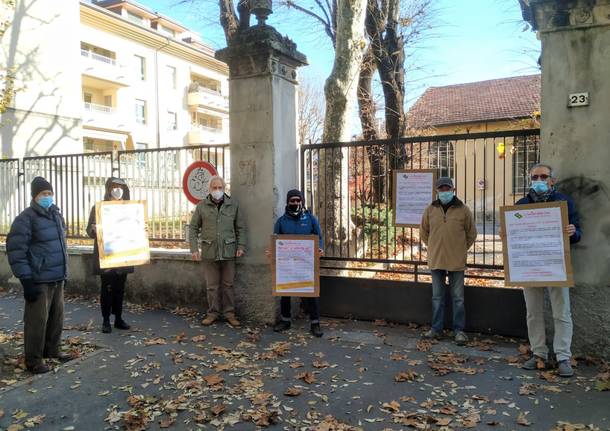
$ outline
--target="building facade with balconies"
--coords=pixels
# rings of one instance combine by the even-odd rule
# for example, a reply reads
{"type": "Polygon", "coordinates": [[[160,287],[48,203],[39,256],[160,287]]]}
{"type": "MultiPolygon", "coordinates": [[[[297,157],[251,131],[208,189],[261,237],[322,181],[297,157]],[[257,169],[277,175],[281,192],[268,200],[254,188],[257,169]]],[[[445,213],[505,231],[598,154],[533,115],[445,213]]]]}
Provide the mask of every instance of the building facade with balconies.
{"type": "Polygon", "coordinates": [[[23,14],[18,7],[11,19],[11,26],[21,31],[8,31],[2,39],[2,47],[7,54],[2,65],[4,80],[9,73],[13,90],[7,108],[0,112],[1,154],[2,158],[75,153],[229,143],[228,90],[228,66],[214,58],[214,51],[201,42],[200,38],[186,27],[135,2],[120,0],[89,1],[58,0],[53,2],[36,2],[23,14]]]}
{"type": "Polygon", "coordinates": [[[214,51],[202,43],[189,29],[134,2],[122,0],[105,0],[92,3],[81,2],[81,59],[84,151],[101,151],[109,149],[138,149],[192,145],[228,143],[228,67],[214,58],[214,51]]]}

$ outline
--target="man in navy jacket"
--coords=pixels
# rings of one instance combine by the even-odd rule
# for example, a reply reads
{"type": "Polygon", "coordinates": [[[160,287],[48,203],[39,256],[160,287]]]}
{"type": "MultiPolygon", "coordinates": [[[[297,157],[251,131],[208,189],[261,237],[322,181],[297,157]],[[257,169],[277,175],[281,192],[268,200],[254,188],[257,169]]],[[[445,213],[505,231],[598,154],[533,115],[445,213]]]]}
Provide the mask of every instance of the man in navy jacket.
{"type": "MultiPolygon", "coordinates": [[[[298,190],[290,190],[287,194],[287,203],[284,214],[276,221],[274,228],[274,234],[305,235],[318,235],[319,239],[319,250],[323,251],[323,242],[319,222],[309,211],[305,209],[303,194],[298,190]]],[[[319,298],[303,298],[304,303],[310,314],[311,332],[314,336],[319,337],[323,335],[320,328],[319,315],[319,298]]],[[[275,332],[280,332],[289,329],[291,325],[291,297],[281,297],[280,303],[281,307],[280,320],[274,327],[275,332]]]]}
{"type": "Polygon", "coordinates": [[[41,177],[36,177],[31,184],[31,192],[32,200],[30,206],[18,215],[13,222],[7,238],[6,247],[10,266],[13,273],[20,281],[23,287],[25,300],[24,323],[24,340],[25,360],[28,370],[35,374],[44,373],[50,371],[43,358],[54,358],[64,362],[72,358],[60,351],[60,343],[63,326],[63,289],[67,274],[67,265],[68,259],[66,243],[65,223],[59,209],[53,202],[53,189],[50,183],[41,177]]]}
{"type": "MultiPolygon", "coordinates": [[[[573,370],[571,366],[571,346],[573,325],[570,308],[569,288],[563,287],[546,287],[551,303],[554,325],[554,333],[553,348],[558,364],[558,369],[560,376],[569,377],[573,375],[573,370]]],[[[542,164],[536,164],[530,170],[530,180],[531,184],[529,194],[518,201],[517,205],[559,201],[567,201],[569,223],[566,228],[571,244],[579,242],[581,238],[581,232],[579,218],[573,202],[571,198],[556,191],[555,186],[556,179],[550,166],[542,164]]],[[[533,370],[537,369],[540,364],[546,364],[548,357],[548,348],[546,344],[544,314],[543,316],[544,294],[544,288],[538,287],[525,287],[523,290],[526,304],[528,335],[533,355],[523,366],[524,369],[533,370]]]]}

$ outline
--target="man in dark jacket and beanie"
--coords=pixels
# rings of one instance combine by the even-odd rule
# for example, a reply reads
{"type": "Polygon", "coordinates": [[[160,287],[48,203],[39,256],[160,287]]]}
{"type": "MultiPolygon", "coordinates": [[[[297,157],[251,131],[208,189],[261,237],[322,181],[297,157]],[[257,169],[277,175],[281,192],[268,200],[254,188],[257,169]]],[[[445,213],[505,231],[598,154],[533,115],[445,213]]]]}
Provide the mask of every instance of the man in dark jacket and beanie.
{"type": "Polygon", "coordinates": [[[64,283],[67,277],[67,266],[68,260],[66,242],[66,230],[65,223],[59,209],[53,202],[53,189],[50,183],[41,177],[35,177],[31,184],[31,192],[32,200],[29,207],[16,217],[7,236],[6,247],[10,266],[13,273],[20,281],[24,290],[25,305],[24,318],[24,340],[25,360],[28,371],[38,374],[50,371],[43,358],[53,358],[62,361],[70,360],[71,356],[60,351],[61,334],[63,327],[63,295],[64,283]]]}
{"type": "MultiPolygon", "coordinates": [[[[110,269],[101,269],[99,261],[99,250],[97,240],[97,225],[95,205],[91,208],[88,224],[86,230],[89,237],[94,238],[94,251],[93,256],[94,274],[100,275],[101,283],[100,301],[103,320],[102,329],[102,333],[110,333],[112,329],[110,322],[110,315],[114,314],[115,318],[114,323],[115,328],[125,330],[130,329],[130,326],[123,320],[122,315],[124,293],[127,275],[134,272],[134,268],[130,266],[110,269]]],[[[105,184],[105,190],[104,201],[121,200],[130,200],[130,192],[126,183],[123,179],[115,177],[109,177],[105,184]]]]}
{"type": "MultiPolygon", "coordinates": [[[[304,198],[300,190],[292,189],[287,194],[285,213],[276,222],[274,228],[274,234],[303,235],[317,235],[319,238],[319,249],[321,253],[323,249],[323,241],[320,226],[318,221],[305,207],[304,198]]],[[[310,329],[312,334],[317,337],[323,336],[320,326],[319,298],[303,298],[302,300],[310,315],[310,329]]],[[[281,308],[280,317],[280,321],[275,325],[274,330],[280,332],[289,329],[291,325],[291,297],[281,297],[280,304],[281,308]]]]}

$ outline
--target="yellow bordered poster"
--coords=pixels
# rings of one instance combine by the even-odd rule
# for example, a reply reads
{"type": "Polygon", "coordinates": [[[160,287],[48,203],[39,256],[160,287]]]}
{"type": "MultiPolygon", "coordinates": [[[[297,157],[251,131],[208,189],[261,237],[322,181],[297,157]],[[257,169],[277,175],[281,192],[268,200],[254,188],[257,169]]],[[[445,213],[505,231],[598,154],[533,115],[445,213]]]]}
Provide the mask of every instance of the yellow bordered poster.
{"type": "Polygon", "coordinates": [[[544,203],[500,207],[500,220],[504,238],[502,243],[503,249],[505,280],[505,285],[509,286],[530,287],[572,287],[574,282],[571,260],[569,235],[564,231],[569,222],[567,204],[564,200],[544,203]]]}
{"type": "Polygon", "coordinates": [[[272,235],[271,240],[272,296],[319,297],[319,238],[315,235],[272,235]]]}
{"type": "Polygon", "coordinates": [[[105,269],[129,266],[136,266],[150,263],[150,251],[148,237],[146,230],[147,216],[147,206],[146,201],[104,201],[96,203],[96,225],[100,264],[100,268],[105,269]]]}

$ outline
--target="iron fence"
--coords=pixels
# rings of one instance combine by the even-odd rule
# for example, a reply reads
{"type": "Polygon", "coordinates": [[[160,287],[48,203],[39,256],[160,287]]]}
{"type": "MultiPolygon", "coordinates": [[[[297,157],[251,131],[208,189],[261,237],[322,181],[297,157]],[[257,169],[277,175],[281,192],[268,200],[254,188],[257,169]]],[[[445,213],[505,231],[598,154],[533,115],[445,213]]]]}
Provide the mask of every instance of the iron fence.
{"type": "Polygon", "coordinates": [[[65,218],[68,238],[87,238],[85,230],[91,208],[97,202],[103,199],[106,179],[116,174],[125,178],[130,188],[132,199],[147,200],[152,240],[167,240],[180,241],[185,239],[185,227],[195,206],[185,198],[182,189],[182,174],[192,162],[200,160],[211,162],[230,187],[230,172],[229,145],[214,146],[195,146],[127,151],[27,157],[21,162],[17,159],[0,160],[0,236],[6,235],[14,218],[28,206],[31,198],[29,185],[34,177],[42,176],[51,182],[54,188],[56,202],[65,218]]]}
{"type": "Polygon", "coordinates": [[[190,164],[196,161],[207,161],[215,167],[219,175],[224,178],[228,188],[230,188],[230,159],[229,144],[214,146],[196,146],[124,151],[118,153],[119,176],[125,179],[129,185],[132,199],[147,201],[148,207],[151,239],[162,241],[186,240],[186,234],[185,230],[190,218],[194,205],[187,200],[182,189],[182,175],[190,164]]]}
{"type": "Polygon", "coordinates": [[[417,281],[421,274],[430,274],[426,267],[427,251],[419,237],[419,229],[394,227],[391,201],[392,187],[392,172],[396,169],[436,169],[438,176],[448,176],[454,179],[457,196],[467,204],[473,213],[478,232],[476,242],[468,254],[468,277],[501,280],[503,260],[501,242],[498,235],[500,206],[512,204],[527,193],[528,168],[539,160],[539,129],[519,131],[401,138],[397,143],[386,140],[304,145],[301,149],[301,185],[310,208],[319,217],[326,247],[322,267],[327,270],[349,268],[371,274],[398,273],[407,274],[417,281]]]}

